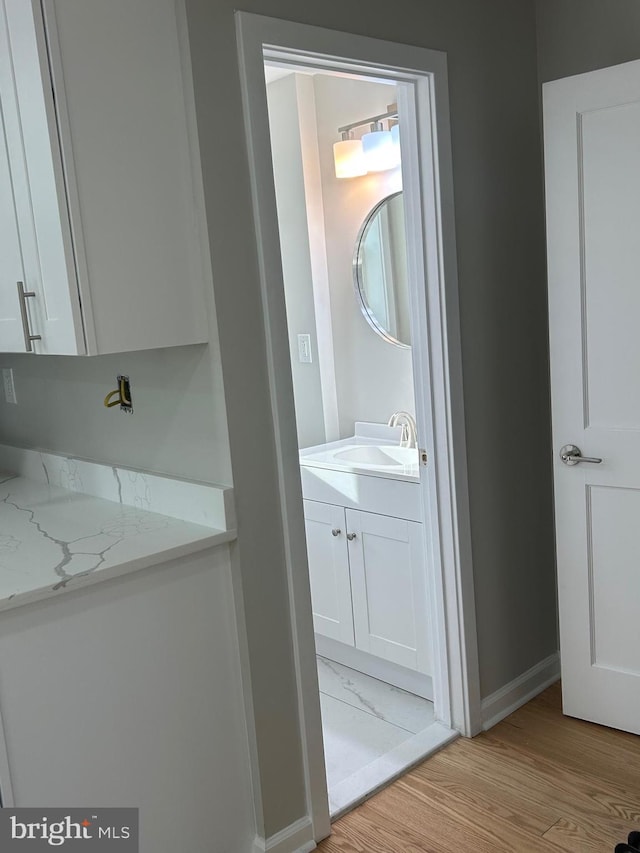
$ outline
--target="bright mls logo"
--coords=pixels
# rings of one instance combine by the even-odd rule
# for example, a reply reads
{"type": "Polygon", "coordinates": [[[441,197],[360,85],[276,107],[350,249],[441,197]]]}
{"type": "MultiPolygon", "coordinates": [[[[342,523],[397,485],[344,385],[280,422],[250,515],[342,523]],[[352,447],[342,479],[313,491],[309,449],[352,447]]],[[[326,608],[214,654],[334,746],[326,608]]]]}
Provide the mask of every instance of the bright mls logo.
{"type": "Polygon", "coordinates": [[[0,852],[36,853],[58,849],[69,851],[100,851],[104,853],[138,853],[138,810],[133,808],[71,809],[1,808],[0,813],[0,852]]]}

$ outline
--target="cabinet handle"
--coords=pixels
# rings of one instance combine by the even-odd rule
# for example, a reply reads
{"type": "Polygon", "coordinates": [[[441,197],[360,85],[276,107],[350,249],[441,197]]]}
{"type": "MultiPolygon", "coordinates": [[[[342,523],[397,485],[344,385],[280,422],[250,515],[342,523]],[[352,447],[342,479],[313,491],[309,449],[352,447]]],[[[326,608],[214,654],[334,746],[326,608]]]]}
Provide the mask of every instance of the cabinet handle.
{"type": "Polygon", "coordinates": [[[33,347],[32,342],[35,340],[41,340],[41,335],[32,335],[30,331],[28,313],[26,303],[26,298],[31,298],[36,296],[35,291],[26,291],[23,281],[17,281],[17,287],[23,330],[26,352],[33,352],[33,347]]]}
{"type": "Polygon", "coordinates": [[[335,528],[331,530],[333,536],[336,537],[340,535],[342,531],[340,530],[342,529],[335,528]]]}
{"type": "Polygon", "coordinates": [[[347,539],[350,541],[352,541],[356,539],[356,533],[347,533],[347,539]]]}

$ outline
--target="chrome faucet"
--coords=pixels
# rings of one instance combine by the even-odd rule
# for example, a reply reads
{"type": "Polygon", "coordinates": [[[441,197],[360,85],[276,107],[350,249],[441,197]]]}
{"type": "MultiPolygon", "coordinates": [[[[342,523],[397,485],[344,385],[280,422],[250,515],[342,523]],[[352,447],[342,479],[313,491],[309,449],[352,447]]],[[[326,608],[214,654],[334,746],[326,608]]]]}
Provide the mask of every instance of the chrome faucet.
{"type": "Polygon", "coordinates": [[[388,422],[388,426],[392,427],[401,426],[402,429],[401,434],[400,446],[413,448],[417,446],[417,428],[415,420],[411,414],[405,411],[399,411],[392,414],[388,422]]]}

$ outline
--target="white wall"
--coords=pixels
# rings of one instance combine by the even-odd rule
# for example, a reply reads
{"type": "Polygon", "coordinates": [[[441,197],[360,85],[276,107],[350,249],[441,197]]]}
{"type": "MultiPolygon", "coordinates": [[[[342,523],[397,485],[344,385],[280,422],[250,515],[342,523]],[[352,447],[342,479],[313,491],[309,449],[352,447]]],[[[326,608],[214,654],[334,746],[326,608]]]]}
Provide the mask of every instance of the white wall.
{"type": "MultiPolygon", "coordinates": [[[[303,447],[353,435],[355,420],[386,422],[393,411],[402,409],[415,413],[411,351],[389,344],[373,331],[363,316],[355,296],[352,271],[353,253],[358,232],[369,211],[384,197],[402,188],[401,168],[352,179],[336,179],[333,162],[333,143],[338,140],[337,127],[384,111],[396,98],[394,86],[320,74],[312,76],[294,73],[268,84],[268,96],[272,146],[299,444],[303,447]],[[311,332],[314,364],[298,363],[297,332],[311,332]],[[332,350],[330,368],[321,376],[319,362],[323,346],[332,350]],[[314,310],[314,302],[328,298],[329,312],[321,315],[314,310]],[[312,245],[308,234],[322,228],[322,238],[312,245]],[[318,170],[320,201],[311,193],[318,170]],[[325,427],[333,417],[337,423],[334,431],[325,427]]],[[[369,129],[368,125],[355,130],[358,137],[369,129]]]]}
{"type": "Polygon", "coordinates": [[[327,439],[326,434],[314,297],[313,274],[308,218],[303,214],[311,202],[307,195],[305,184],[305,167],[301,124],[306,120],[305,104],[299,92],[299,86],[308,89],[312,84],[312,78],[296,74],[290,74],[269,84],[267,88],[272,153],[287,313],[287,321],[296,409],[298,443],[301,448],[324,443],[327,439]],[[311,338],[312,363],[300,363],[298,351],[298,334],[309,334],[311,338]]]}
{"type": "Polygon", "coordinates": [[[210,482],[231,484],[231,476],[225,406],[218,347],[216,342],[208,346],[201,345],[92,357],[45,356],[28,354],[0,355],[0,368],[13,367],[18,406],[7,404],[0,392],[0,442],[77,456],[108,464],[116,464],[210,482]],[[121,372],[131,378],[134,411],[130,415],[103,406],[104,396],[116,387],[116,377],[121,372]]]}

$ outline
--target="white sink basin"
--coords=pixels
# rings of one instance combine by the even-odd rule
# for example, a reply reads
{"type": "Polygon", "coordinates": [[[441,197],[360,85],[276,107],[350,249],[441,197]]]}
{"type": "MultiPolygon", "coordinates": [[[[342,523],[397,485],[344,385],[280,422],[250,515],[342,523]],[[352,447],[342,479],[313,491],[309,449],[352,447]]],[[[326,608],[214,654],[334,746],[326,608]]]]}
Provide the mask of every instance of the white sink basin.
{"type": "MultiPolygon", "coordinates": [[[[400,447],[397,435],[397,442],[389,441],[386,436],[376,435],[374,431],[373,435],[355,435],[351,438],[303,449],[299,452],[301,465],[305,467],[325,469],[413,482],[419,481],[419,458],[417,448],[400,447]]],[[[386,430],[384,425],[370,425],[386,430]]],[[[368,425],[357,423],[356,428],[368,425]]]]}
{"type": "Polygon", "coordinates": [[[333,452],[334,459],[339,462],[370,466],[374,468],[384,468],[412,466],[418,464],[418,452],[416,448],[410,448],[395,446],[357,445],[342,449],[338,449],[333,452]]]}

